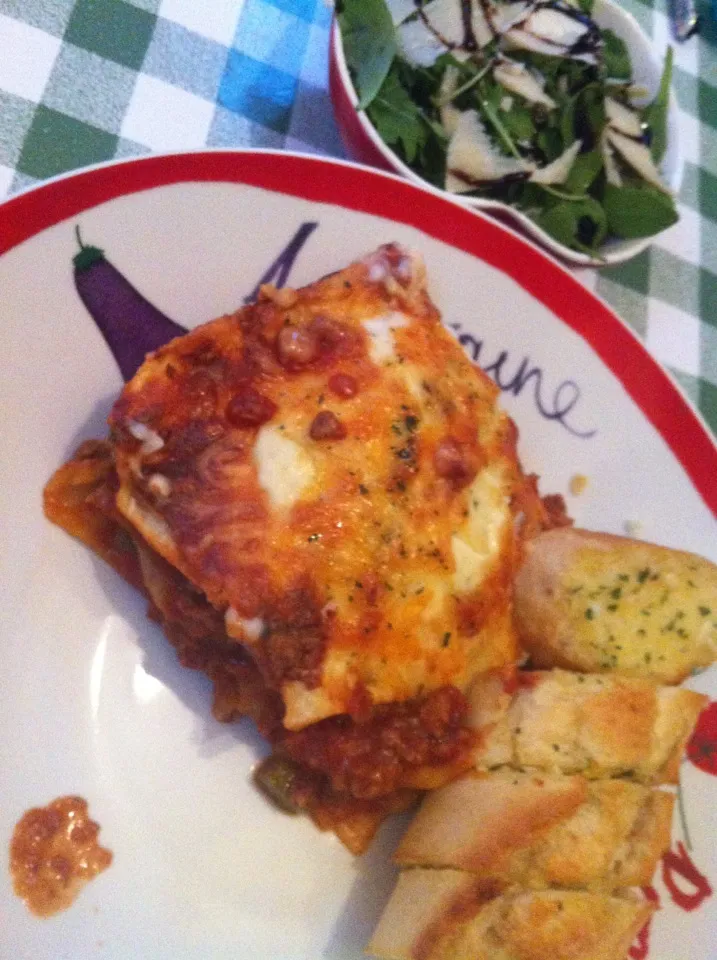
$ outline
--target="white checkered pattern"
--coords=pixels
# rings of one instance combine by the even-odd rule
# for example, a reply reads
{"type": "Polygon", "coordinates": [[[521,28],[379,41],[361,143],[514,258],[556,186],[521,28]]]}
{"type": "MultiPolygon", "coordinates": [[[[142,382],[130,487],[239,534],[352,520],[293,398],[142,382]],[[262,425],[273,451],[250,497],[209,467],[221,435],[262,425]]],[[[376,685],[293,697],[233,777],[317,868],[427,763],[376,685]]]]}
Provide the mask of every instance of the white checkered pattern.
{"type": "Polygon", "coordinates": [[[647,347],[659,361],[684,373],[697,376],[700,370],[700,323],[694,316],[660,300],[650,298],[648,310],[647,347]]]}
{"type": "MultiPolygon", "coordinates": [[[[344,155],[328,96],[328,49],[332,10],[330,0],[0,0],[0,198],[67,169],[109,159],[184,148],[250,146],[344,155]],[[98,12],[123,28],[104,34],[98,12]]],[[[656,239],[650,250],[626,265],[601,271],[576,271],[580,281],[606,299],[672,370],[717,428],[717,52],[715,26],[710,22],[702,35],[676,47],[674,84],[680,101],[679,140],[685,167],[678,224],[656,239]]],[[[659,56],[671,40],[665,0],[619,0],[653,40],[659,56]]]]}
{"type": "Polygon", "coordinates": [[[701,259],[701,243],[700,216],[695,210],[683,204],[677,204],[680,218],[673,228],[658,236],[655,240],[655,245],[682,259],[699,266],[701,259]]]}
{"type": "Polygon", "coordinates": [[[35,27],[4,16],[0,15],[0,89],[33,102],[39,102],[43,93],[61,46],[60,40],[35,27]]]}
{"type": "Polygon", "coordinates": [[[181,25],[190,31],[227,46],[231,44],[234,37],[244,0],[194,0],[161,0],[158,11],[160,16],[181,25]]]}
{"type": "Polygon", "coordinates": [[[137,79],[131,99],[121,127],[121,137],[136,141],[157,151],[183,149],[205,143],[214,113],[214,105],[200,97],[145,74],[140,74],[137,79]]]}
{"type": "Polygon", "coordinates": [[[0,200],[4,199],[8,194],[13,181],[14,173],[14,169],[0,164],[0,200]]]}

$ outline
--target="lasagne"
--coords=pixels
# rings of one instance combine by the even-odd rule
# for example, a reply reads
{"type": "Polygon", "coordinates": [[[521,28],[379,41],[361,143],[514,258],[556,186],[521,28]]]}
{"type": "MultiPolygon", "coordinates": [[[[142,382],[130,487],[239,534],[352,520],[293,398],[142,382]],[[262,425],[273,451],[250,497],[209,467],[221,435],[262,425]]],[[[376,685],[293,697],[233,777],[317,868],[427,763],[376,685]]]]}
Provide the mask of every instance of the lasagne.
{"type": "Polygon", "coordinates": [[[186,666],[204,670],[215,683],[214,713],[225,721],[249,715],[274,747],[267,777],[287,805],[305,809],[359,853],[383,816],[410,803],[418,791],[438,787],[471,766],[473,743],[464,693],[477,675],[516,661],[517,644],[512,623],[511,586],[524,539],[561,521],[559,505],[539,500],[534,478],[524,476],[516,456],[516,428],[496,404],[496,388],[445,330],[427,292],[421,259],[389,244],[362,260],[301,290],[263,288],[256,303],[204,325],[151,354],[122,392],[111,413],[109,440],[87,444],[51,479],[44,493],[47,516],[87,543],[148,595],[151,610],[186,666]]]}

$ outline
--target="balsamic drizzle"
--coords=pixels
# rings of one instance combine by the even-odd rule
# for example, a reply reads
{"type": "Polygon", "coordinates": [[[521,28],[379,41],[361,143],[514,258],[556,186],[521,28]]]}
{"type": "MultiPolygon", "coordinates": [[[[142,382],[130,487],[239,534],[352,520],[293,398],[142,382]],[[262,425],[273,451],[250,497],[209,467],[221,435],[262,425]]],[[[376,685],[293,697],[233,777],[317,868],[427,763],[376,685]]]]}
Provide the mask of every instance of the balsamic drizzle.
{"type": "Polygon", "coordinates": [[[463,45],[463,49],[472,52],[478,51],[478,44],[474,32],[472,24],[472,0],[461,0],[461,11],[464,36],[463,45]]]}
{"type": "MultiPolygon", "coordinates": [[[[511,25],[510,29],[517,28],[524,30],[554,49],[568,55],[594,54],[603,45],[599,28],[588,15],[566,3],[565,0],[542,0],[535,3],[525,12],[525,16],[511,25]],[[586,32],[568,47],[561,43],[532,32],[530,28],[530,19],[538,10],[552,10],[581,24],[586,27],[586,32]]],[[[428,29],[448,50],[463,49],[472,53],[478,51],[478,44],[472,24],[472,6],[475,1],[481,5],[487,25],[495,37],[499,35],[493,19],[493,3],[489,0],[460,0],[463,35],[463,43],[457,43],[447,40],[429,19],[424,10],[421,0],[414,0],[417,15],[428,29]]],[[[521,2],[520,0],[502,0],[508,6],[521,2]]]]}

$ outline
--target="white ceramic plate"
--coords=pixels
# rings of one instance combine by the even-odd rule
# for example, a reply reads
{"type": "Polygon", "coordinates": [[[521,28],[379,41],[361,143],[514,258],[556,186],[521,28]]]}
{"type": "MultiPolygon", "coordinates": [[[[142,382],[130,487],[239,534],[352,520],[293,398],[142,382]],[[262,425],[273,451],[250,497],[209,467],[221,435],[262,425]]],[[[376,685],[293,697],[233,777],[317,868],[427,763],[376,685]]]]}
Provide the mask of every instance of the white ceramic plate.
{"type": "MultiPolygon", "coordinates": [[[[347,164],[282,154],[218,152],[145,159],[88,170],[28,192],[0,207],[0,279],[2,324],[0,546],[3,592],[0,655],[0,837],[5,844],[24,810],[70,792],[86,797],[116,858],[110,869],[87,887],[71,910],[47,921],[35,920],[13,894],[6,868],[0,871],[0,956],[9,960],[83,960],[87,958],[161,960],[357,960],[394,881],[387,857],[400,825],[389,824],[366,858],[354,860],[332,836],[272,810],[250,785],[250,769],[264,749],[248,724],[223,726],[211,720],[209,687],[201,675],[179,668],[172,650],[145,614],[143,601],[94,555],[43,519],[40,494],[45,480],[82,439],[104,434],[104,419],[122,384],[117,365],[73,285],[74,225],[150,301],[186,328],[238,307],[304,223],[313,223],[289,271],[292,283],[306,283],[391,239],[421,250],[427,262],[431,292],[448,325],[505,389],[504,402],[520,426],[524,464],[542,475],[543,490],[565,492],[573,473],[589,476],[588,490],[568,504],[581,525],[621,533],[625,521],[640,521],[645,537],[717,558],[717,448],[676,388],[612,312],[542,253],[501,226],[401,180],[347,164]]],[[[711,831],[717,784],[713,775],[685,762],[682,791],[693,851],[682,853],[683,827],[675,825],[673,855],[654,886],[665,908],[653,923],[651,960],[707,960],[714,955],[717,909],[707,890],[717,878],[717,849],[711,831]]],[[[717,670],[695,679],[697,688],[717,694],[717,670]]]]}
{"type": "MultiPolygon", "coordinates": [[[[381,139],[364,111],[356,111],[358,99],[351,80],[344,54],[338,25],[335,20],[332,33],[330,56],[330,70],[332,101],[338,125],[350,155],[364,162],[400,173],[409,179],[439,193],[443,192],[428,184],[398,157],[381,139]]],[[[472,208],[508,219],[555,254],[571,264],[601,266],[623,262],[637,255],[650,245],[654,237],[627,240],[614,238],[605,243],[600,251],[600,257],[594,257],[571,249],[559,243],[522,212],[499,201],[481,198],[456,196],[456,200],[472,208]]],[[[651,40],[642,30],[633,16],[611,0],[596,0],[592,16],[601,28],[613,30],[628,45],[633,69],[633,81],[648,91],[647,103],[657,94],[663,66],[655,54],[651,40]]],[[[679,112],[675,95],[671,90],[668,115],[667,145],[661,168],[665,181],[675,193],[679,193],[683,172],[683,159],[680,147],[679,112]]]]}

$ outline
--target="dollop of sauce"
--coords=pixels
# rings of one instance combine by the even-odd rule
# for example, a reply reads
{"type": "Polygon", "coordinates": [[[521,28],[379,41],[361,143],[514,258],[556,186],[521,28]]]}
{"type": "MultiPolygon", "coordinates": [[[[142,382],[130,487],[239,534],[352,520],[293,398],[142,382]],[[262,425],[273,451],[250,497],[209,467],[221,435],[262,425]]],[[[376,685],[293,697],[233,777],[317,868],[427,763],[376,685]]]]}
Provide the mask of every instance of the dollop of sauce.
{"type": "Polygon", "coordinates": [[[79,796],[64,796],[54,800],[45,807],[29,809],[16,825],[10,845],[10,870],[15,893],[23,899],[32,913],[41,917],[47,917],[66,909],[72,904],[85,884],[108,867],[112,863],[113,853],[98,844],[100,826],[88,816],[88,803],[79,796]]]}

